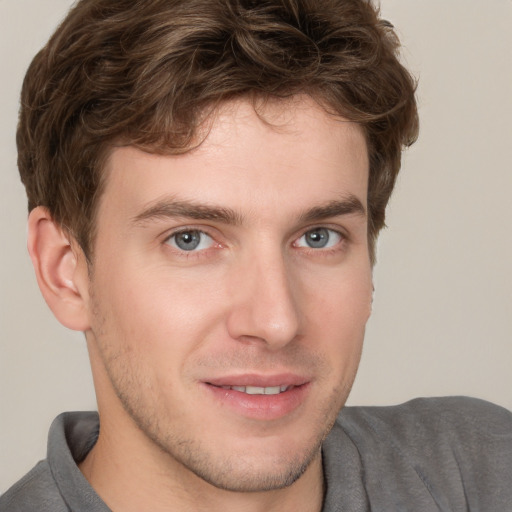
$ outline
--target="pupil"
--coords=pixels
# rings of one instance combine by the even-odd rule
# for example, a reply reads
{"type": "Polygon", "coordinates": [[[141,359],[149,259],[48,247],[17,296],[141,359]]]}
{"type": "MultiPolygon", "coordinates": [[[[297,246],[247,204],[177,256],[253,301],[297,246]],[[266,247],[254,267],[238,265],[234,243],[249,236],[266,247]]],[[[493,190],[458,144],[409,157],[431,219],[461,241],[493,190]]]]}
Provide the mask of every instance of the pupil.
{"type": "Polygon", "coordinates": [[[186,232],[180,233],[176,235],[176,244],[180,249],[189,251],[195,249],[199,245],[200,241],[200,236],[199,232],[195,231],[186,232]]]}
{"type": "Polygon", "coordinates": [[[306,237],[308,245],[313,248],[321,248],[325,247],[328,242],[329,238],[328,230],[324,228],[318,228],[307,233],[306,237]]]}

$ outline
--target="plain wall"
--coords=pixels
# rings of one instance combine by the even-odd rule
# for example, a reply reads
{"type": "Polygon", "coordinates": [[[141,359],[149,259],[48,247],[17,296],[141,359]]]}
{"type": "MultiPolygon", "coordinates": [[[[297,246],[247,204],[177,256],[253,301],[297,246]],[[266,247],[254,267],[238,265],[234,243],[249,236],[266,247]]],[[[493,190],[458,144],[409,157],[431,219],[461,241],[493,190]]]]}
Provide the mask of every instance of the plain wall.
{"type": "MultiPolygon", "coordinates": [[[[388,228],[381,236],[375,276],[376,295],[359,374],[350,399],[351,404],[395,404],[417,396],[465,394],[485,398],[512,409],[512,272],[512,237],[509,229],[512,219],[512,129],[512,0],[382,0],[382,13],[397,27],[405,46],[402,58],[419,78],[420,141],[405,154],[402,173],[388,212],[388,228]]],[[[0,131],[0,218],[2,239],[0,258],[0,493],[45,456],[47,431],[52,419],[62,411],[95,408],[95,401],[83,335],[66,330],[55,321],[39,294],[26,249],[26,199],[17,174],[14,138],[21,81],[28,64],[72,3],[68,0],[0,0],[2,81],[0,131]]]]}

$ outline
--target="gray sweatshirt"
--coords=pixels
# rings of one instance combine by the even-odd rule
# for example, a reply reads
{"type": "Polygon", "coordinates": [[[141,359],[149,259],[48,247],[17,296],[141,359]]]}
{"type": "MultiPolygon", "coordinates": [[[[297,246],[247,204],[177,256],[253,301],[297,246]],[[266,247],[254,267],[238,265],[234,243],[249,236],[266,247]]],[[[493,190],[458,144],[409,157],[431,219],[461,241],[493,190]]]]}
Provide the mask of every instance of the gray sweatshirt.
{"type": "MultiPolygon", "coordinates": [[[[403,511],[420,512],[503,512],[512,511],[512,412],[480,400],[465,398],[432,398],[414,400],[401,405],[389,407],[347,407],[343,409],[322,448],[326,489],[323,512],[399,512],[403,511]]],[[[0,512],[63,512],[72,511],[109,512],[108,508],[88,483],[76,465],[83,460],[96,441],[99,430],[98,415],[92,412],[62,413],[52,424],[49,435],[47,459],[38,463],[35,468],[0,497],[0,512]]]]}

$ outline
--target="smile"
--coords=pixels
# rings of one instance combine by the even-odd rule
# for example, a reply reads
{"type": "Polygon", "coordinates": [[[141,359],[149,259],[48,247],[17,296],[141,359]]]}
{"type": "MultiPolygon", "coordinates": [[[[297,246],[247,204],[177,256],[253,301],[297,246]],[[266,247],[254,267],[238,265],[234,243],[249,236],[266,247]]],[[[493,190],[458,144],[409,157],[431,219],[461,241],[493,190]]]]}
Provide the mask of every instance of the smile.
{"type": "Polygon", "coordinates": [[[214,399],[216,404],[220,404],[239,416],[261,421],[270,421],[285,417],[297,409],[305,402],[311,391],[310,380],[306,378],[291,374],[283,375],[266,376],[244,375],[232,376],[203,381],[203,385],[214,399]]]}
{"type": "Polygon", "coordinates": [[[251,395],[277,395],[286,391],[294,386],[282,385],[280,386],[271,386],[267,387],[251,386],[218,386],[223,389],[232,390],[251,395]]]}

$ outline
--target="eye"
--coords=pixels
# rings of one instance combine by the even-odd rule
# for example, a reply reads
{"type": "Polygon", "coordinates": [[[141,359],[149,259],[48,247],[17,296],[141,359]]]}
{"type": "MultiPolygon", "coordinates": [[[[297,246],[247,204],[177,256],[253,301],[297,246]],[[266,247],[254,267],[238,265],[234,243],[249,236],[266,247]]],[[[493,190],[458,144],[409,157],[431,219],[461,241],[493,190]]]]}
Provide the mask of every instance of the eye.
{"type": "Polygon", "coordinates": [[[339,232],[326,228],[315,228],[304,233],[297,241],[294,245],[298,247],[305,247],[315,249],[327,249],[335,246],[342,240],[342,236],[339,232]]]}
{"type": "Polygon", "coordinates": [[[194,251],[208,249],[214,244],[213,239],[208,235],[202,231],[198,230],[185,230],[173,234],[165,241],[170,245],[176,249],[183,251],[194,251]]]}

